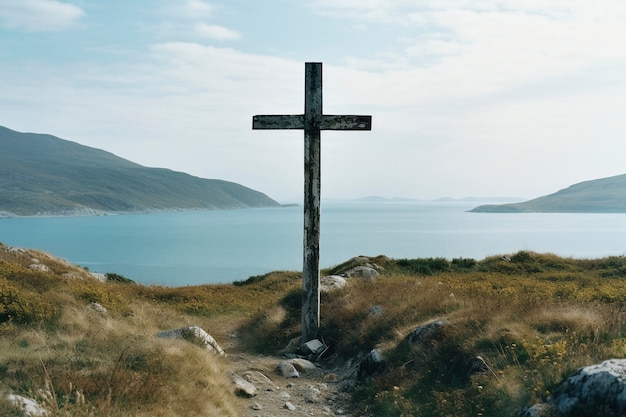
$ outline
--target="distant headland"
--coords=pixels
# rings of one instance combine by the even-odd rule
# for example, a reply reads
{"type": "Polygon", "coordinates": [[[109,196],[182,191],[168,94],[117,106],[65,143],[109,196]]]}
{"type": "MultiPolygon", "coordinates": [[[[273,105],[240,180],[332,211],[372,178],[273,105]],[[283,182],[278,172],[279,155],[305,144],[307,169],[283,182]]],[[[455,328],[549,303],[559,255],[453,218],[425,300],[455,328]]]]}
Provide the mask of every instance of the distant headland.
{"type": "Polygon", "coordinates": [[[469,212],[484,213],[605,213],[626,213],[626,174],[616,176],[581,182],[551,194],[523,202],[495,205],[480,205],[469,212]]]}
{"type": "Polygon", "coordinates": [[[45,134],[21,133],[0,126],[0,217],[31,216],[96,215],[100,214],[205,209],[227,209],[261,207],[280,207],[279,203],[262,193],[236,183],[215,179],[205,179],[162,168],[148,168],[116,156],[111,153],[45,134]]]}

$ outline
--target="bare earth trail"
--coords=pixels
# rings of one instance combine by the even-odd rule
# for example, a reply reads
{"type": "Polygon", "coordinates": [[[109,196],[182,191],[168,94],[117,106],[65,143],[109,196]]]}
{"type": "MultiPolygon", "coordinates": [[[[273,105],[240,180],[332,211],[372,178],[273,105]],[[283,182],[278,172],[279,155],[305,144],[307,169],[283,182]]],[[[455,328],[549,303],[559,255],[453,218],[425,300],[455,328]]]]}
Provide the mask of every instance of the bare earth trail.
{"type": "Polygon", "coordinates": [[[305,370],[297,366],[299,377],[287,378],[277,371],[277,367],[280,362],[288,360],[286,357],[258,355],[247,352],[240,345],[239,338],[231,336],[224,347],[227,354],[227,360],[229,369],[245,380],[253,384],[256,388],[256,395],[248,398],[238,396],[245,417],[283,417],[352,415],[351,411],[350,388],[354,386],[356,367],[349,364],[338,367],[316,362],[316,369],[305,370]]]}

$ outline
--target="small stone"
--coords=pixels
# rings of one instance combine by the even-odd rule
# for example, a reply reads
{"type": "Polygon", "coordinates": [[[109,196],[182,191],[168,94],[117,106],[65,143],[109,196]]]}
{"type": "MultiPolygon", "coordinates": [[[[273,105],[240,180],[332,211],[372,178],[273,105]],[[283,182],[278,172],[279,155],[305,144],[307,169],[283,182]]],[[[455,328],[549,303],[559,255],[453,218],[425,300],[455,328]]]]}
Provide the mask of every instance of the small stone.
{"type": "Polygon", "coordinates": [[[107,313],[107,309],[100,304],[95,302],[91,302],[87,307],[90,309],[103,314],[107,313]]]}
{"type": "Polygon", "coordinates": [[[289,410],[290,411],[295,411],[296,409],[295,405],[294,405],[290,402],[286,402],[284,406],[284,408],[289,410]]]}
{"type": "Polygon", "coordinates": [[[382,306],[378,305],[373,305],[369,310],[369,316],[373,317],[377,317],[382,316],[384,312],[384,308],[382,306]]]}
{"type": "Polygon", "coordinates": [[[281,361],[277,366],[277,369],[280,374],[286,378],[297,378],[299,377],[299,373],[294,366],[294,365],[289,362],[285,361],[281,361]]]}
{"type": "Polygon", "coordinates": [[[38,263],[39,262],[37,259],[37,263],[32,264],[28,266],[29,269],[44,272],[50,272],[50,270],[46,265],[38,263]]]}
{"type": "Polygon", "coordinates": [[[358,378],[361,379],[364,377],[382,373],[386,369],[387,365],[387,360],[380,349],[374,349],[369,352],[369,354],[362,359],[359,365],[358,372],[358,378]]]}
{"type": "Polygon", "coordinates": [[[279,399],[280,398],[286,400],[291,398],[291,396],[288,392],[282,391],[278,394],[279,399]]]}
{"type": "Polygon", "coordinates": [[[256,410],[257,410],[257,411],[262,409],[263,408],[261,404],[257,403],[255,403],[251,405],[251,409],[256,410]]]}
{"type": "Polygon", "coordinates": [[[308,391],[305,394],[304,399],[305,397],[305,402],[310,403],[317,403],[319,400],[320,392],[321,394],[320,390],[314,387],[309,387],[308,391]]]}
{"type": "Polygon", "coordinates": [[[253,397],[257,395],[257,389],[255,385],[241,377],[234,372],[230,372],[231,379],[235,386],[235,393],[239,396],[248,398],[253,397]]]}
{"type": "Polygon", "coordinates": [[[290,363],[300,372],[306,373],[307,371],[311,371],[317,369],[316,365],[310,361],[306,359],[300,358],[293,358],[295,359],[290,359],[289,362],[290,363]]]}

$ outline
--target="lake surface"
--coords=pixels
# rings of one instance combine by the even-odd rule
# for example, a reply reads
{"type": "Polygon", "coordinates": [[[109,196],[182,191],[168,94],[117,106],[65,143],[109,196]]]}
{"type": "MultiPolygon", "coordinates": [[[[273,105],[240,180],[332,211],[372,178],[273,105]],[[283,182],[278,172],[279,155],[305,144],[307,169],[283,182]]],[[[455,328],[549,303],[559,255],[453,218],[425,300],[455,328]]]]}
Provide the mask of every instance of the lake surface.
{"type": "MultiPolygon", "coordinates": [[[[302,207],[116,215],[108,216],[41,218],[0,218],[0,241],[11,246],[40,249],[96,272],[114,272],[145,284],[180,286],[234,281],[276,270],[300,270],[302,266],[302,207]]],[[[359,255],[375,256],[380,254],[396,258],[444,257],[450,259],[462,257],[480,259],[493,255],[514,253],[520,250],[530,250],[580,258],[591,258],[626,254],[626,214],[538,214],[470,213],[466,211],[482,203],[401,202],[350,203],[322,202],[321,267],[329,267],[359,255]]]]}

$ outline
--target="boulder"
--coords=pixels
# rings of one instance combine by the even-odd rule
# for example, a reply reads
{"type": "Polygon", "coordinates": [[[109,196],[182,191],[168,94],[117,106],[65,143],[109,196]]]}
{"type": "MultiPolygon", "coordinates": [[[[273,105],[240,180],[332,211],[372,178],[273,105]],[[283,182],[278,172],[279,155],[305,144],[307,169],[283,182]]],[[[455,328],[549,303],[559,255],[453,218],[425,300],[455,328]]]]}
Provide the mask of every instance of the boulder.
{"type": "Polygon", "coordinates": [[[328,275],[330,276],[325,276],[320,279],[320,292],[329,292],[340,289],[346,286],[347,282],[345,278],[341,276],[337,275],[328,275]]]}
{"type": "Polygon", "coordinates": [[[374,267],[370,266],[363,265],[361,266],[357,266],[345,272],[345,275],[349,278],[360,278],[366,281],[373,281],[378,278],[380,274],[374,267]]]}
{"type": "Polygon", "coordinates": [[[373,349],[360,361],[358,371],[358,378],[361,379],[365,377],[375,375],[384,372],[387,367],[387,360],[380,349],[373,349]]]}
{"type": "Polygon", "coordinates": [[[23,415],[27,417],[34,417],[47,416],[48,412],[39,404],[35,400],[15,394],[7,394],[7,400],[13,405],[20,408],[23,412],[23,415]]]}
{"type": "Polygon", "coordinates": [[[411,332],[405,337],[404,342],[411,346],[419,345],[423,345],[428,343],[441,333],[442,329],[446,327],[450,324],[447,320],[441,319],[437,319],[426,324],[418,326],[411,332]]]}
{"type": "Polygon", "coordinates": [[[165,331],[158,334],[157,337],[162,338],[183,339],[206,348],[211,351],[221,355],[225,355],[225,353],[212,336],[210,335],[204,330],[198,326],[193,325],[178,329],[165,331]]]}
{"type": "Polygon", "coordinates": [[[455,342],[454,337],[447,330],[452,326],[446,319],[437,319],[417,327],[406,336],[398,346],[398,351],[409,355],[415,366],[423,366],[430,367],[436,363],[438,376],[449,384],[467,384],[473,374],[489,371],[489,367],[483,358],[465,350],[455,342]]]}
{"type": "Polygon", "coordinates": [[[621,417],[626,415],[626,359],[611,359],[598,364],[582,368],[566,379],[554,392],[548,399],[548,403],[552,405],[559,413],[565,417],[583,416],[588,417],[621,417]]]}

